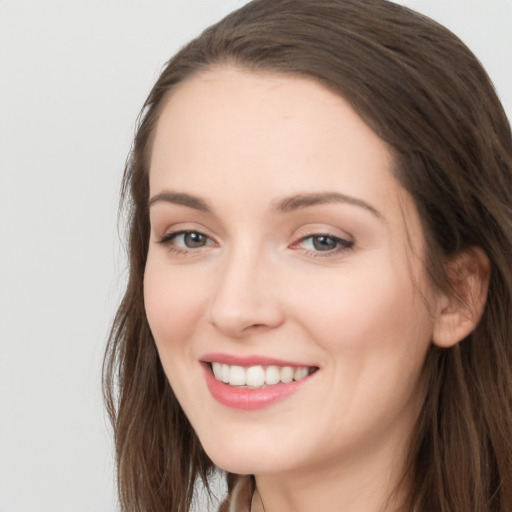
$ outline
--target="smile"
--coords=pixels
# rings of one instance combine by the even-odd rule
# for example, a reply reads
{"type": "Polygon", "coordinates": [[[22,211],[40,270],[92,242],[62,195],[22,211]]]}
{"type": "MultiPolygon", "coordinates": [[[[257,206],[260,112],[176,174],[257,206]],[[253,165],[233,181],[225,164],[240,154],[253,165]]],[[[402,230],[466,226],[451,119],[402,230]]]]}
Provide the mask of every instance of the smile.
{"type": "Polygon", "coordinates": [[[310,381],[319,368],[315,366],[303,366],[284,364],[278,365],[276,361],[263,361],[267,364],[255,364],[257,361],[236,361],[240,364],[229,364],[235,361],[226,362],[213,361],[208,362],[203,361],[204,374],[209,391],[216,400],[227,407],[246,410],[253,410],[267,407],[297,392],[305,383],[310,381]]]}
{"type": "Polygon", "coordinates": [[[244,387],[250,389],[255,389],[277,384],[282,383],[286,384],[303,379],[315,371],[315,367],[301,367],[281,366],[272,365],[266,366],[258,365],[247,367],[236,365],[232,365],[216,362],[212,362],[211,367],[214,375],[217,380],[222,382],[231,386],[244,387]]]}

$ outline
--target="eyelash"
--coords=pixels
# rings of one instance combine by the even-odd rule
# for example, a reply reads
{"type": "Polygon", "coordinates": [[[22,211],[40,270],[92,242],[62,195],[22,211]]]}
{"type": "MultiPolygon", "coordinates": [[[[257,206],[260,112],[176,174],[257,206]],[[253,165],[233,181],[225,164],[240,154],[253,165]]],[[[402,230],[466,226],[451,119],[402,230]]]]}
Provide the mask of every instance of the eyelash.
{"type": "Polygon", "coordinates": [[[311,245],[313,245],[313,249],[309,249],[305,250],[305,254],[314,258],[331,257],[348,251],[352,249],[354,245],[354,242],[328,233],[314,233],[301,238],[290,246],[293,248],[298,246],[309,240],[311,241],[311,245]],[[315,240],[319,239],[324,239],[330,241],[336,245],[334,248],[323,251],[314,248],[315,240]]]}
{"type": "Polygon", "coordinates": [[[203,246],[186,248],[188,247],[181,248],[177,246],[172,243],[177,238],[181,236],[192,235],[198,235],[206,239],[211,241],[211,238],[204,234],[198,231],[190,230],[183,230],[164,234],[158,241],[158,243],[164,246],[169,250],[178,254],[185,255],[193,251],[199,250],[206,246],[211,245],[207,243],[203,246]]]}
{"type": "MultiPolygon", "coordinates": [[[[337,246],[332,249],[324,251],[316,249],[307,249],[303,252],[308,256],[316,258],[333,256],[350,250],[354,247],[354,242],[328,233],[314,233],[301,238],[289,246],[294,249],[309,239],[314,246],[314,240],[323,239],[333,242],[337,246]]],[[[180,255],[186,255],[191,252],[195,252],[213,244],[206,242],[205,245],[194,247],[179,247],[172,243],[177,238],[181,236],[192,235],[199,235],[207,240],[212,241],[210,237],[198,231],[190,230],[184,230],[165,234],[157,242],[164,246],[169,250],[180,255]]]]}

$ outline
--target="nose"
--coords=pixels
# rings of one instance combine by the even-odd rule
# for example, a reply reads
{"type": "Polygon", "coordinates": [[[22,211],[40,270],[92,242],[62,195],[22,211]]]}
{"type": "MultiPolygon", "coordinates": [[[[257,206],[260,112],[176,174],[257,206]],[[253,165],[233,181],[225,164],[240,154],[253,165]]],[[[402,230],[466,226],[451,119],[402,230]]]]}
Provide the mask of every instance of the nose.
{"type": "Polygon", "coordinates": [[[239,251],[224,261],[217,277],[215,289],[210,300],[208,312],[208,319],[211,324],[225,335],[234,338],[241,338],[259,332],[264,332],[280,326],[284,320],[284,313],[282,301],[278,299],[279,293],[279,285],[278,278],[271,262],[261,254],[247,254],[252,251],[239,251]]]}

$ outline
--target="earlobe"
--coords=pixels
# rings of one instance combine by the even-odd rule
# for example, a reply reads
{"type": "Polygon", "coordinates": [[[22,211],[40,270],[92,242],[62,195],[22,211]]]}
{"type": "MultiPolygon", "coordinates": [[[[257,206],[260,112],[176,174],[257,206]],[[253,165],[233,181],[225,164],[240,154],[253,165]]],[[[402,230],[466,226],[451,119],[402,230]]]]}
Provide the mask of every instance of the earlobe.
{"type": "Polygon", "coordinates": [[[446,270],[450,288],[439,297],[437,305],[437,311],[433,332],[433,343],[440,347],[447,348],[455,345],[469,335],[476,327],[483,313],[486,302],[491,269],[489,259],[483,250],[477,247],[471,247],[459,253],[450,260],[446,270]]]}

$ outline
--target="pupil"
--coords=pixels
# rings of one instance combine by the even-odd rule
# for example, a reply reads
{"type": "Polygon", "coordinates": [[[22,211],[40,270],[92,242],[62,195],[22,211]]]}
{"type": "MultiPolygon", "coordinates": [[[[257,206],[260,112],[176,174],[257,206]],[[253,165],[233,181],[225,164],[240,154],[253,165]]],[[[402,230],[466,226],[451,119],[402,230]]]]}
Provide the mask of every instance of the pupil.
{"type": "Polygon", "coordinates": [[[190,232],[185,234],[185,245],[190,248],[200,247],[204,246],[205,242],[204,238],[205,238],[202,234],[193,232],[190,232]]]}
{"type": "Polygon", "coordinates": [[[329,250],[336,249],[337,245],[337,241],[334,238],[326,236],[318,236],[313,238],[313,245],[315,249],[321,251],[325,251],[329,250]]]}

